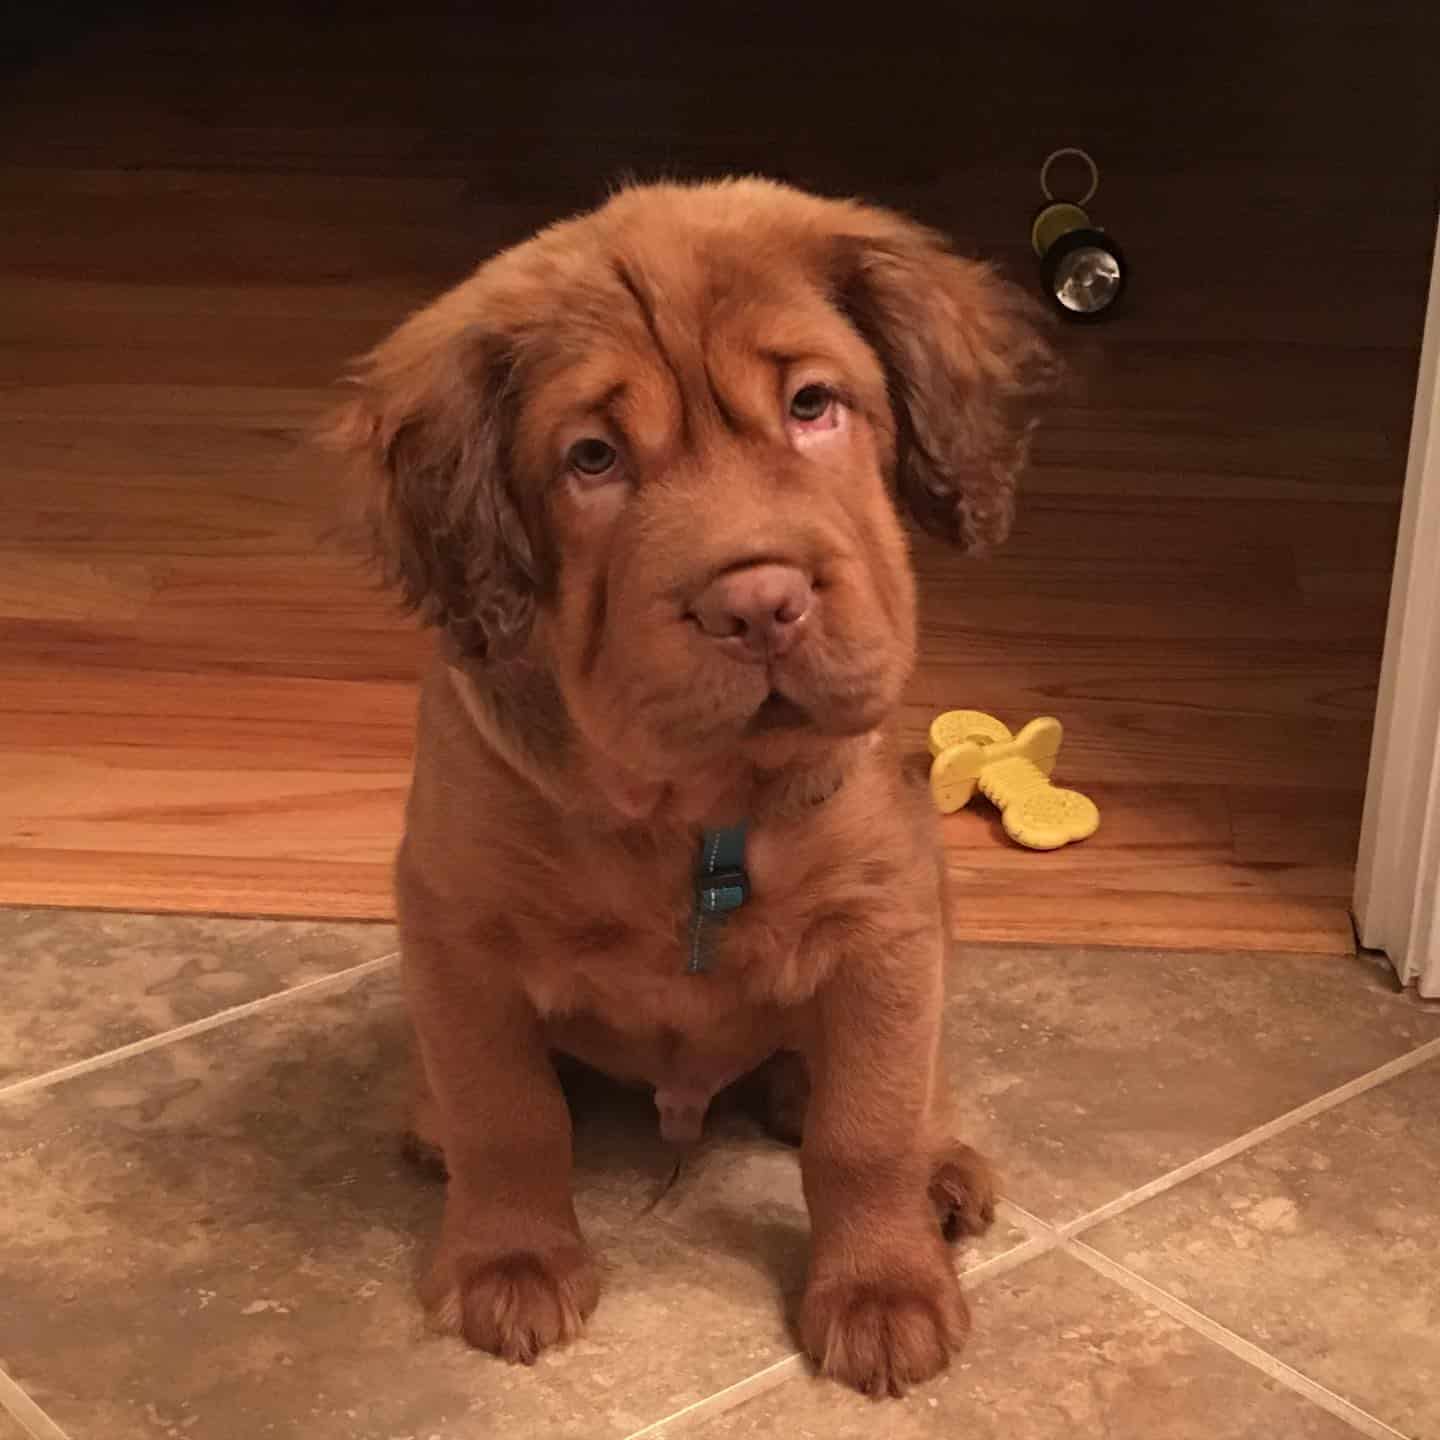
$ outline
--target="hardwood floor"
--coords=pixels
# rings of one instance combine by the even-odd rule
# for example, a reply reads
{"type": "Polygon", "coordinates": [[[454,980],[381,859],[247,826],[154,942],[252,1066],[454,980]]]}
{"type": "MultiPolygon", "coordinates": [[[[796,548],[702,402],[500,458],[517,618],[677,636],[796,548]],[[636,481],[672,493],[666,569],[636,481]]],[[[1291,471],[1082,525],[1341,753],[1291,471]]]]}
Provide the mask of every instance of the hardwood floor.
{"type": "Polygon", "coordinates": [[[346,22],[215,8],[102,23],[55,16],[0,88],[0,389],[5,515],[0,531],[0,902],[299,915],[383,916],[408,762],[414,679],[425,645],[318,536],[315,478],[299,444],[347,357],[494,248],[597,196],[616,173],[753,168],[902,205],[1032,277],[1024,250],[1039,160],[1054,144],[1087,143],[1105,168],[1093,213],[1122,239],[1136,277],[1123,315],[1067,338],[1082,384],[1044,431],[1014,543],[981,565],[920,543],[925,647],[906,713],[916,750],[936,709],[987,708],[1013,723],[1049,711],[1068,728],[1060,775],[1102,804],[1101,833],[1053,856],[1013,849],[983,809],[944,822],[965,935],[986,939],[1339,952],[1353,947],[1347,909],[1434,216],[1437,20],[1420,6],[1246,8],[1244,24],[1119,25],[1098,44],[1075,7],[937,22],[922,34],[855,35],[813,16],[818,34],[683,34],[676,18],[547,12],[543,20],[354,13],[346,22]]]}

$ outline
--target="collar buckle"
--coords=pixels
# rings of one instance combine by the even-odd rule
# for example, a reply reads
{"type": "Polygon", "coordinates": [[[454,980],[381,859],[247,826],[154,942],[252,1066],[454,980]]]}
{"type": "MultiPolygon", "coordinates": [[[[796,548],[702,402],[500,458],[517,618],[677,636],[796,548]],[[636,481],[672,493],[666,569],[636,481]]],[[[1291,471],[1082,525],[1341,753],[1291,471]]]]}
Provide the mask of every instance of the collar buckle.
{"type": "Polygon", "coordinates": [[[697,877],[696,888],[698,910],[706,916],[719,916],[728,914],[738,909],[749,899],[750,889],[748,874],[743,867],[732,867],[705,873],[697,877]]]}
{"type": "Polygon", "coordinates": [[[745,864],[747,824],[743,822],[738,826],[706,830],[702,835],[698,867],[694,879],[695,903],[690,926],[689,951],[686,969],[691,975],[704,973],[711,968],[715,937],[707,932],[716,928],[750,899],[750,883],[745,864]]]}

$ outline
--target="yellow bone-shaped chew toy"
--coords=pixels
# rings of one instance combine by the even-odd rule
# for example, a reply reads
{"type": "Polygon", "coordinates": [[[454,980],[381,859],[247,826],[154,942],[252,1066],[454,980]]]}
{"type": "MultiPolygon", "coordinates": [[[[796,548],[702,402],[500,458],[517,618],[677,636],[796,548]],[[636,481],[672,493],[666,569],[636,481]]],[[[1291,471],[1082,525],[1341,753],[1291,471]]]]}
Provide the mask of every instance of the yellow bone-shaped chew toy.
{"type": "Polygon", "coordinates": [[[1054,787],[1050,781],[1064,733],[1059,721],[1050,717],[1034,718],[1015,736],[995,717],[976,711],[949,711],[936,718],[929,731],[929,742],[933,760],[930,775],[931,793],[940,812],[949,814],[965,806],[977,788],[1001,810],[1006,833],[1020,844],[1032,849],[1054,849],[1094,834],[1099,825],[1099,811],[1091,800],[1078,792],[1054,787]]]}

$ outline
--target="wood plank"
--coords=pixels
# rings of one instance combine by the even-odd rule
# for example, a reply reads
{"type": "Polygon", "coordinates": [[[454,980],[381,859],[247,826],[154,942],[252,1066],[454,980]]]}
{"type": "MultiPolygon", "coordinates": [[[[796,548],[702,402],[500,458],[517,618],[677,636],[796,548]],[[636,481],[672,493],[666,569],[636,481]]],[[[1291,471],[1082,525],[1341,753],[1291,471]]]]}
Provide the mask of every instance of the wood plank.
{"type": "Polygon", "coordinates": [[[1230,793],[1229,800],[1233,826],[1235,859],[1241,863],[1271,866],[1355,866],[1364,791],[1294,790],[1277,787],[1247,787],[1230,793]]]}
{"type": "Polygon", "coordinates": [[[365,767],[404,773],[412,746],[416,695],[413,677],[394,682],[232,675],[146,669],[93,668],[58,676],[54,665],[0,665],[0,752],[118,760],[146,751],[207,762],[221,755],[236,769],[260,762],[307,772],[365,767]]]}
{"type": "Polygon", "coordinates": [[[32,551],[0,550],[0,618],[27,621],[92,621],[105,617],[131,620],[140,614],[155,591],[156,577],[153,566],[139,561],[96,561],[65,559],[32,551]]]}
{"type": "Polygon", "coordinates": [[[489,202],[463,179],[376,179],[354,176],[240,174],[173,170],[126,171],[54,168],[0,169],[0,207],[8,221],[0,236],[0,265],[7,274],[39,280],[175,286],[262,283],[283,272],[292,282],[434,283],[459,278],[487,252],[519,237],[520,228],[549,218],[537,207],[532,217],[516,213],[516,207],[489,202]],[[103,251],[95,245],[96,234],[107,236],[103,251]]]}
{"type": "Polygon", "coordinates": [[[234,765],[235,752],[172,755],[155,745],[150,754],[121,770],[104,757],[8,752],[4,827],[0,843],[43,850],[92,851],[108,847],[125,854],[191,853],[199,860],[217,857],[367,863],[383,861],[396,847],[408,778],[405,765],[361,760],[343,768],[288,769],[254,759],[234,765]]]}
{"type": "Polygon", "coordinates": [[[108,844],[102,850],[36,849],[0,846],[0,904],[221,915],[392,920],[391,864],[357,860],[328,861],[199,855],[190,852],[129,854],[108,844]]]}
{"type": "Polygon", "coordinates": [[[0,385],[114,384],[118,376],[133,384],[314,387],[330,384],[343,366],[433,293],[435,285],[371,285],[363,282],[175,285],[56,280],[0,275],[0,385]]]}
{"type": "Polygon", "coordinates": [[[973,893],[957,902],[954,938],[979,943],[1065,944],[1190,951],[1243,951],[1343,955],[1355,953],[1353,932],[1346,903],[1337,900],[1180,894],[1110,895],[1049,895],[1027,892],[973,893]]]}

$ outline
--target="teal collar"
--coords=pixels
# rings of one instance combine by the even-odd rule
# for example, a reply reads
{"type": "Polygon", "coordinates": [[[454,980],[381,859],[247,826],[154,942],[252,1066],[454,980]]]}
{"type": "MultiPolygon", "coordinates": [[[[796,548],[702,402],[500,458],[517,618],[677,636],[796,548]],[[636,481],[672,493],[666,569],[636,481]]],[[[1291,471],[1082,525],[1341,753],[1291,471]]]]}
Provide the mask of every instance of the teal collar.
{"type": "Polygon", "coordinates": [[[736,826],[703,830],[695,885],[695,905],[692,917],[687,973],[700,975],[711,968],[714,929],[749,899],[750,887],[745,865],[745,853],[748,821],[736,826]]]}

